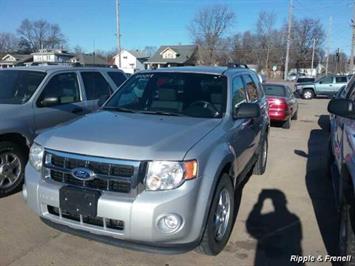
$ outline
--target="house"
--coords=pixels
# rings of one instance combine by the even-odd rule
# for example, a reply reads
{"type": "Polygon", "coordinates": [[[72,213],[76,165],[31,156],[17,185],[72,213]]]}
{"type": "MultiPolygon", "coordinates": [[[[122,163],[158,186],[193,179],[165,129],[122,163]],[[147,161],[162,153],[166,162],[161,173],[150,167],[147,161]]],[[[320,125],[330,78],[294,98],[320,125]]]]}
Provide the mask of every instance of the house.
{"type": "Polygon", "coordinates": [[[113,57],[114,61],[114,65],[115,65],[126,73],[133,74],[138,71],[143,70],[145,69],[144,64],[148,59],[149,58],[138,51],[130,51],[122,49],[120,55],[118,54],[113,57]],[[119,67],[119,60],[121,57],[121,67],[119,67]]]}
{"type": "Polygon", "coordinates": [[[67,65],[65,64],[70,64],[70,60],[74,55],[64,50],[56,49],[52,50],[48,49],[40,49],[38,52],[32,53],[33,59],[33,63],[36,64],[44,65],[57,64],[62,64],[67,65]]]}
{"type": "Polygon", "coordinates": [[[147,69],[152,69],[164,67],[181,66],[191,66],[196,65],[197,45],[170,45],[168,46],[161,46],[155,54],[149,59],[144,63],[147,69]]]}
{"type": "Polygon", "coordinates": [[[107,58],[94,54],[96,53],[90,54],[85,54],[81,53],[76,55],[70,59],[70,63],[75,64],[79,64],[82,66],[105,66],[109,65],[107,58]]]}
{"type": "Polygon", "coordinates": [[[27,65],[27,64],[32,62],[33,56],[28,54],[5,54],[0,60],[0,68],[6,68],[10,67],[27,65]]]}

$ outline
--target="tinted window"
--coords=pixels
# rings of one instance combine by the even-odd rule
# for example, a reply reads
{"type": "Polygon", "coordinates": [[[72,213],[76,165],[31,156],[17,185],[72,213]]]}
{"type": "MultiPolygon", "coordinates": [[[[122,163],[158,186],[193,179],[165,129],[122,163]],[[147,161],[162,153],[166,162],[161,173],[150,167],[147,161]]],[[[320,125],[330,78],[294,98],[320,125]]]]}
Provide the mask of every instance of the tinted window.
{"type": "Polygon", "coordinates": [[[249,101],[253,102],[258,100],[258,96],[257,87],[255,83],[250,76],[251,75],[243,75],[243,78],[245,83],[245,87],[249,100],[249,101]]]}
{"type": "Polygon", "coordinates": [[[335,78],[337,84],[338,83],[346,83],[347,81],[347,77],[345,76],[340,76],[335,78]]]}
{"type": "Polygon", "coordinates": [[[333,83],[333,77],[324,77],[320,79],[319,82],[321,84],[326,84],[333,83]]]}
{"type": "Polygon", "coordinates": [[[274,96],[285,97],[287,96],[287,92],[285,87],[284,86],[276,85],[272,85],[264,84],[263,86],[265,94],[268,96],[274,96]]]}
{"type": "Polygon", "coordinates": [[[314,82],[316,80],[313,78],[298,78],[297,81],[297,83],[314,82]]]}
{"type": "Polygon", "coordinates": [[[114,82],[117,87],[119,87],[126,79],[125,75],[122,73],[117,71],[115,72],[107,72],[110,77],[114,82]]]}
{"type": "Polygon", "coordinates": [[[64,73],[53,76],[44,89],[39,99],[39,102],[46,98],[58,98],[59,104],[67,104],[81,101],[80,100],[80,94],[79,87],[77,79],[77,75],[74,73],[64,73]]]}
{"type": "Polygon", "coordinates": [[[96,72],[81,72],[81,73],[85,88],[87,100],[94,100],[98,99],[103,96],[107,96],[111,95],[111,89],[108,83],[101,74],[102,73],[96,72]]]}
{"type": "Polygon", "coordinates": [[[246,97],[243,80],[242,79],[241,77],[237,77],[233,79],[232,90],[232,107],[234,108],[240,103],[246,101],[246,97]]]}
{"type": "Polygon", "coordinates": [[[28,101],[36,90],[46,75],[46,74],[42,72],[32,71],[19,71],[15,70],[7,71],[5,70],[0,72],[0,104],[22,104],[28,101]]]}
{"type": "Polygon", "coordinates": [[[106,105],[105,109],[117,110],[117,108],[127,108],[134,111],[152,114],[161,113],[176,115],[180,115],[209,118],[220,117],[225,113],[226,105],[227,78],[223,76],[202,74],[186,73],[143,73],[134,75],[125,83],[120,88],[106,105]]]}

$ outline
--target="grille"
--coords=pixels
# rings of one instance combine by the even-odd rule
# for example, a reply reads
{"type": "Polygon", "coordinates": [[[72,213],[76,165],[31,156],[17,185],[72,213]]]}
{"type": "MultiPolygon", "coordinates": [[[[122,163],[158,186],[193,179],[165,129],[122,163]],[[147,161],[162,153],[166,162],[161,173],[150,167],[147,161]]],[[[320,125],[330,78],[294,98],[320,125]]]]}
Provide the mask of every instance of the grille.
{"type": "Polygon", "coordinates": [[[116,160],[94,157],[89,157],[56,152],[46,151],[44,165],[45,169],[44,173],[45,177],[57,182],[63,183],[76,186],[108,191],[124,193],[130,193],[133,188],[136,188],[138,182],[139,162],[132,161],[116,160]],[[76,178],[72,176],[71,171],[76,168],[85,168],[94,172],[96,177],[92,180],[84,181],[76,178]]]}
{"type": "MultiPolygon", "coordinates": [[[[100,217],[87,217],[83,216],[82,219],[83,223],[100,227],[105,227],[110,229],[119,230],[121,231],[124,230],[124,222],[120,220],[104,218],[100,217]]],[[[59,208],[52,206],[48,205],[47,208],[49,213],[56,216],[64,218],[70,220],[80,222],[80,215],[76,214],[72,214],[72,213],[61,210],[59,208]]]]}

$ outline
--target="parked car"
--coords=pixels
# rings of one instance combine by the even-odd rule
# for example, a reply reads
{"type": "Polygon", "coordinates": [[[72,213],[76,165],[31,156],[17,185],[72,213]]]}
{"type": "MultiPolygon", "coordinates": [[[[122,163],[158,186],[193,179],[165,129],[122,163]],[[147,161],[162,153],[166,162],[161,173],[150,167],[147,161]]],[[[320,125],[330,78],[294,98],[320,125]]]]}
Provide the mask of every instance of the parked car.
{"type": "Polygon", "coordinates": [[[239,193],[237,189],[252,169],[255,174],[263,174],[266,168],[268,144],[269,121],[265,96],[256,73],[245,68],[199,67],[180,67],[144,71],[134,74],[104,105],[100,111],[65,125],[50,130],[37,137],[31,148],[30,161],[26,168],[25,181],[23,193],[29,207],[39,215],[47,224],[68,232],[81,232],[82,236],[134,248],[149,250],[187,251],[197,247],[200,252],[216,256],[225,246],[231,233],[235,212],[235,193],[239,193]]]}
{"type": "Polygon", "coordinates": [[[290,81],[295,81],[297,79],[298,75],[297,73],[290,73],[289,75],[288,73],[287,80],[290,81]]]}
{"type": "Polygon", "coordinates": [[[355,216],[355,203],[354,199],[355,183],[355,143],[354,139],[355,131],[355,80],[352,79],[341,95],[331,100],[328,105],[328,110],[333,116],[331,120],[330,149],[330,170],[337,204],[340,215],[339,234],[339,247],[340,255],[348,255],[355,256],[355,236],[354,232],[355,216]]]}
{"type": "Polygon", "coordinates": [[[282,122],[283,128],[289,129],[291,125],[291,119],[297,120],[298,112],[298,104],[297,100],[291,90],[289,86],[280,84],[264,83],[263,86],[265,94],[266,95],[269,107],[269,116],[271,121],[282,122]]]}
{"type": "Polygon", "coordinates": [[[22,187],[25,165],[27,161],[29,148],[38,133],[48,128],[73,119],[98,109],[98,100],[102,98],[107,99],[126,78],[121,70],[105,68],[82,68],[57,66],[37,67],[23,67],[7,69],[0,72],[0,192],[0,197],[5,196],[22,187]]]}
{"type": "Polygon", "coordinates": [[[296,88],[297,93],[304,99],[311,99],[317,96],[323,95],[324,96],[328,96],[330,97],[337,93],[337,91],[349,81],[348,76],[344,75],[340,76],[340,75],[335,76],[330,75],[322,77],[314,82],[309,82],[297,85],[296,88]]]}

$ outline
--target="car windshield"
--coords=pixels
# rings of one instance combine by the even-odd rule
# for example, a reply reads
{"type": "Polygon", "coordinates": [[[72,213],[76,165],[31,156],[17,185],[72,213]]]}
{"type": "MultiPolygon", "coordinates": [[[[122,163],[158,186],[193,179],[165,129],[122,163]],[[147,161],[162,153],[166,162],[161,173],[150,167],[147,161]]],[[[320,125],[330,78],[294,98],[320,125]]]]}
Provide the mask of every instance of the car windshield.
{"type": "Polygon", "coordinates": [[[109,110],[125,112],[139,112],[148,114],[171,115],[210,118],[217,118],[222,117],[226,109],[227,87],[227,78],[224,76],[208,74],[184,73],[158,73],[141,73],[133,76],[115,93],[104,107],[104,109],[109,110]]]}
{"type": "Polygon", "coordinates": [[[16,70],[12,70],[8,71],[4,70],[0,72],[0,104],[22,104],[28,101],[44,78],[46,74],[42,72],[34,71],[16,70]]]}
{"type": "Polygon", "coordinates": [[[286,95],[286,91],[285,87],[277,85],[270,85],[264,84],[263,86],[265,94],[265,95],[270,96],[276,96],[285,97],[286,95]]]}

